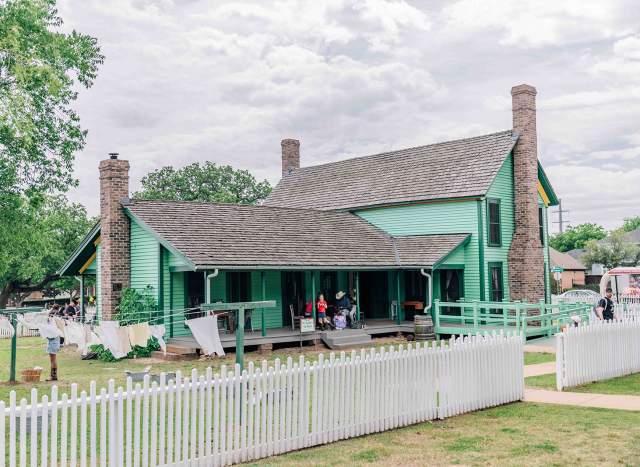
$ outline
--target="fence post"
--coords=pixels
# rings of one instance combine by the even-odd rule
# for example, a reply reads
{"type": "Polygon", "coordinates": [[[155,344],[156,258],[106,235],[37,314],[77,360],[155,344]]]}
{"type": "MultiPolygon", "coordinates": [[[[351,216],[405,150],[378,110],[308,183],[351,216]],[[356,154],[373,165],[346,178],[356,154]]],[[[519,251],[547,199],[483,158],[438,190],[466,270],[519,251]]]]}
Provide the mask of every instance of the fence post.
{"type": "Polygon", "coordinates": [[[440,300],[436,298],[433,302],[433,309],[434,331],[436,335],[436,339],[439,340],[440,317],[440,300]]]}
{"type": "Polygon", "coordinates": [[[556,337],[556,386],[558,391],[562,391],[563,387],[564,356],[564,333],[559,333],[556,337]]]}
{"type": "Polygon", "coordinates": [[[478,311],[479,304],[478,300],[474,300],[472,301],[473,311],[473,319],[474,331],[477,330],[478,326],[478,311]]]}
{"type": "Polygon", "coordinates": [[[16,375],[17,341],[17,322],[15,313],[11,313],[11,323],[14,329],[14,333],[12,337],[11,344],[10,370],[9,381],[14,383],[16,380],[16,375]]]}

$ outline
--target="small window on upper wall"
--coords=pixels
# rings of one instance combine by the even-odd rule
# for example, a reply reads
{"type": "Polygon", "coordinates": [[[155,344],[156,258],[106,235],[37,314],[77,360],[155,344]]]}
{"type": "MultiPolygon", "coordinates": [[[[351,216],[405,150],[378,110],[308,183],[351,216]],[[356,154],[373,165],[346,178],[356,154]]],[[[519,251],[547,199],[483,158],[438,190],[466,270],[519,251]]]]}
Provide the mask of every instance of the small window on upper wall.
{"type": "Polygon", "coordinates": [[[539,209],[539,232],[541,244],[544,246],[545,245],[544,236],[544,214],[543,207],[540,206],[539,209]]]}
{"type": "Polygon", "coordinates": [[[501,227],[500,204],[500,199],[488,199],[487,202],[488,224],[488,246],[501,246],[501,227]]]}

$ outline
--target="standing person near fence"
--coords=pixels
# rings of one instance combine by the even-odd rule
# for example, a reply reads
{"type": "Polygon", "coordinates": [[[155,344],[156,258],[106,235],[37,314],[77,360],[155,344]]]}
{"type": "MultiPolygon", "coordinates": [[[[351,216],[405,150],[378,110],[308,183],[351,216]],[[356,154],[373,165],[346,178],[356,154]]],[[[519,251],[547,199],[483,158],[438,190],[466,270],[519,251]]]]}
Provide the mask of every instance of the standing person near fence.
{"type": "Polygon", "coordinates": [[[598,319],[603,320],[613,320],[615,315],[615,304],[612,298],[613,292],[611,288],[607,288],[605,296],[600,299],[595,309],[598,319]]]}
{"type": "Polygon", "coordinates": [[[50,377],[46,381],[58,381],[58,376],[57,353],[59,352],[61,345],[61,333],[54,321],[56,318],[55,314],[58,312],[57,305],[54,305],[49,316],[47,324],[39,327],[40,335],[47,339],[47,346],[46,351],[50,359],[50,377]]]}

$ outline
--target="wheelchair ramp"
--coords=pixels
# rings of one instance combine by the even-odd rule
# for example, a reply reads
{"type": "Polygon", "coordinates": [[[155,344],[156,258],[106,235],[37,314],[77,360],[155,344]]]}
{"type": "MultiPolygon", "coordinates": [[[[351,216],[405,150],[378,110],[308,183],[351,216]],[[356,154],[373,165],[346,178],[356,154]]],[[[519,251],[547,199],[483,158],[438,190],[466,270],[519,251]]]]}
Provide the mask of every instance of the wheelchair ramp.
{"type": "Polygon", "coordinates": [[[323,332],[320,334],[320,338],[326,346],[333,350],[340,350],[345,348],[361,346],[371,343],[371,337],[368,333],[361,329],[342,329],[344,330],[339,330],[323,332]]]}

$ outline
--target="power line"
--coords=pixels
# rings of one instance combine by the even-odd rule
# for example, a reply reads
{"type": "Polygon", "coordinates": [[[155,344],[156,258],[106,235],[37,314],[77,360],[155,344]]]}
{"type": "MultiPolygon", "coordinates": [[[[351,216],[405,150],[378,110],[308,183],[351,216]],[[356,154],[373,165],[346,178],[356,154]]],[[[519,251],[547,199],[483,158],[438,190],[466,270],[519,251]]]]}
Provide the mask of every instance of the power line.
{"type": "Polygon", "coordinates": [[[563,234],[564,226],[564,225],[569,223],[570,221],[568,219],[564,219],[563,214],[571,211],[567,210],[563,210],[562,207],[562,202],[560,198],[558,201],[558,209],[555,211],[553,211],[553,214],[558,214],[558,219],[557,221],[553,221],[554,224],[559,224],[559,232],[563,234]]]}

